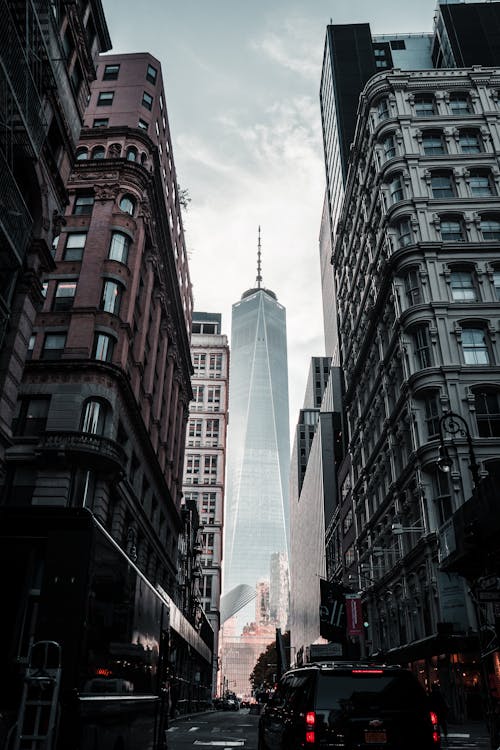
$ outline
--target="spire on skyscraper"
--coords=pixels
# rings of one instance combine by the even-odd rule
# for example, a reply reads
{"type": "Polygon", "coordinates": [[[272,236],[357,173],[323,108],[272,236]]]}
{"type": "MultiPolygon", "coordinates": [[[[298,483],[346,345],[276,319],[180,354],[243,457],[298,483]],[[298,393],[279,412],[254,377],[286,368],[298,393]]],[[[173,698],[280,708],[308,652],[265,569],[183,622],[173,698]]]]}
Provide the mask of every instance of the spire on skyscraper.
{"type": "Polygon", "coordinates": [[[259,224],[258,231],[258,241],[257,264],[257,276],[256,278],[257,288],[261,288],[262,277],[261,272],[261,229],[259,224]]]}

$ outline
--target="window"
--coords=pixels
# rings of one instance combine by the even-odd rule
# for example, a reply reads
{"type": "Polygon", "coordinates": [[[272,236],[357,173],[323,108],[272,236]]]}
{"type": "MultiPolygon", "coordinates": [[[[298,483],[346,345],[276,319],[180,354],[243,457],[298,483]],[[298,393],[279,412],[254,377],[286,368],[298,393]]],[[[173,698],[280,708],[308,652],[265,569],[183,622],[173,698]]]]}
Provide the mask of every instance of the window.
{"type": "Polygon", "coordinates": [[[73,215],[91,215],[92,213],[94,201],[94,195],[80,195],[75,198],[73,209],[73,215]]]}
{"type": "Polygon", "coordinates": [[[387,98],[384,98],[378,101],[377,108],[377,112],[379,120],[387,119],[390,115],[389,108],[389,102],[387,98]]]}
{"type": "Polygon", "coordinates": [[[120,209],[128,214],[133,215],[135,208],[135,199],[131,195],[127,194],[121,198],[119,205],[120,209]]]}
{"type": "Polygon", "coordinates": [[[203,404],[204,398],[204,386],[202,385],[193,385],[193,401],[194,401],[198,404],[203,404]]]}
{"type": "Polygon", "coordinates": [[[217,455],[204,455],[204,467],[203,472],[206,478],[208,476],[210,480],[210,483],[215,483],[217,472],[217,455]]]}
{"type": "Polygon", "coordinates": [[[462,153],[480,153],[482,150],[482,144],[480,136],[477,131],[472,131],[468,130],[466,131],[460,131],[459,138],[459,143],[462,153]]]}
{"type": "Polygon", "coordinates": [[[109,122],[109,118],[95,118],[93,121],[93,127],[96,128],[107,127],[109,122]]]}
{"type": "Polygon", "coordinates": [[[115,343],[115,339],[110,335],[102,333],[96,333],[94,339],[93,354],[93,358],[97,360],[109,362],[112,361],[113,352],[115,343]]]}
{"type": "Polygon", "coordinates": [[[209,404],[208,408],[209,410],[218,411],[220,407],[221,388],[217,386],[209,386],[207,390],[207,403],[209,404]]]}
{"type": "Polygon", "coordinates": [[[119,313],[122,290],[121,286],[117,282],[109,280],[105,280],[103,287],[101,302],[101,310],[117,315],[119,313]]]}
{"type": "Polygon", "coordinates": [[[150,64],[147,66],[146,79],[153,84],[155,84],[157,79],[157,70],[150,64]]]}
{"type": "Polygon", "coordinates": [[[420,304],[423,300],[421,287],[420,274],[419,269],[413,268],[405,275],[405,289],[408,301],[410,305],[420,304]]]}
{"type": "Polygon", "coordinates": [[[493,282],[496,300],[500,302],[500,272],[499,270],[495,270],[493,274],[493,282]]]}
{"type": "Polygon", "coordinates": [[[86,232],[71,232],[73,233],[68,233],[64,253],[64,260],[69,261],[78,261],[82,260],[87,234],[86,232]]]}
{"type": "Polygon", "coordinates": [[[143,94],[142,101],[142,105],[148,109],[148,110],[152,110],[153,98],[149,93],[144,91],[143,94]]]}
{"type": "Polygon", "coordinates": [[[414,336],[415,352],[417,360],[418,366],[423,369],[432,366],[430,339],[427,325],[420,325],[415,329],[414,336]]]}
{"type": "Polygon", "coordinates": [[[385,159],[387,160],[394,157],[396,154],[396,140],[394,135],[390,133],[382,142],[382,146],[385,159]]]}
{"type": "Polygon", "coordinates": [[[100,160],[105,158],[105,148],[102,146],[96,146],[92,151],[92,159],[95,160],[100,160]]]}
{"type": "Polygon", "coordinates": [[[20,399],[17,404],[16,413],[13,420],[12,429],[14,435],[33,436],[39,436],[45,432],[50,403],[50,398],[42,397],[34,397],[32,398],[20,399]]]}
{"type": "Polygon", "coordinates": [[[402,176],[399,172],[398,174],[392,175],[389,179],[389,185],[390,203],[393,204],[404,199],[404,193],[403,180],[402,176]]]}
{"type": "Polygon", "coordinates": [[[452,516],[452,505],[449,481],[449,474],[437,469],[433,477],[433,488],[435,508],[437,517],[438,525],[441,526],[452,516]]]}
{"type": "Polygon", "coordinates": [[[98,435],[102,435],[104,431],[107,407],[100,401],[96,400],[89,400],[84,405],[82,416],[82,421],[81,428],[82,432],[98,435]]]}
{"type": "Polygon", "coordinates": [[[422,134],[422,142],[423,150],[425,155],[436,155],[445,154],[446,150],[443,135],[440,131],[427,131],[422,134]]]}
{"type": "Polygon", "coordinates": [[[199,482],[200,466],[201,456],[198,454],[188,454],[186,458],[186,479],[188,483],[198,484],[199,482]]]}
{"type": "Polygon", "coordinates": [[[471,196],[476,197],[481,197],[490,196],[496,194],[491,177],[491,175],[488,171],[482,170],[471,170],[469,180],[468,179],[471,196]]]}
{"type": "Polygon", "coordinates": [[[77,283],[76,281],[61,281],[57,283],[52,309],[55,311],[63,311],[71,309],[73,307],[74,299],[76,293],[77,283]]]}
{"type": "Polygon", "coordinates": [[[476,365],[485,365],[489,364],[490,360],[488,345],[485,331],[483,328],[463,327],[461,339],[463,356],[465,364],[476,365]]]}
{"type": "Polygon", "coordinates": [[[206,353],[193,353],[193,367],[196,374],[204,373],[206,369],[206,353]]]}
{"type": "Polygon", "coordinates": [[[84,147],[80,148],[78,148],[76,154],[76,160],[79,161],[87,160],[89,156],[88,151],[88,149],[84,147]]]}
{"type": "Polygon", "coordinates": [[[102,80],[114,80],[118,79],[119,72],[120,68],[120,64],[109,64],[104,66],[104,71],[102,80]]]}
{"type": "Polygon", "coordinates": [[[438,199],[454,197],[455,195],[453,179],[451,173],[445,172],[433,172],[431,176],[431,185],[432,197],[438,199]]]}
{"type": "Polygon", "coordinates": [[[142,129],[147,131],[149,126],[147,122],[141,119],[139,119],[138,123],[138,127],[142,129]]]}
{"type": "Polygon", "coordinates": [[[427,434],[427,438],[430,439],[439,435],[440,406],[439,401],[439,392],[434,391],[425,394],[424,408],[425,410],[425,421],[427,434]]]}
{"type": "Polygon", "coordinates": [[[401,40],[394,39],[396,40],[390,40],[390,45],[391,49],[396,50],[402,50],[406,49],[405,40],[401,39],[401,40]]]}
{"type": "Polygon", "coordinates": [[[128,252],[130,243],[130,238],[126,235],[120,232],[113,232],[112,235],[108,258],[126,264],[128,256],[128,252]]]}
{"type": "Polygon", "coordinates": [[[66,333],[54,333],[50,334],[46,334],[41,355],[42,359],[60,359],[65,348],[66,338],[66,333]]]}
{"type": "Polygon", "coordinates": [[[136,162],[137,160],[137,150],[136,148],[131,146],[127,148],[126,157],[127,160],[132,162],[136,162]]]}
{"type": "Polygon", "coordinates": [[[478,433],[480,437],[500,437],[500,409],[499,396],[498,392],[490,390],[475,391],[475,410],[478,433]]]}
{"type": "Polygon", "coordinates": [[[449,100],[450,111],[454,114],[459,115],[470,113],[472,111],[470,99],[467,93],[454,93],[450,95],[449,100]]]}
{"type": "Polygon", "coordinates": [[[208,419],[206,423],[206,438],[217,440],[219,436],[219,432],[220,424],[219,419],[208,419]]]}
{"type": "Polygon", "coordinates": [[[492,219],[482,219],[480,226],[482,235],[484,240],[500,240],[500,219],[490,218],[492,219]]]}
{"type": "Polygon", "coordinates": [[[414,102],[415,110],[416,117],[422,117],[431,116],[435,114],[435,100],[433,95],[422,94],[415,96],[414,102]]]}
{"type": "Polygon", "coordinates": [[[222,354],[210,354],[209,359],[209,373],[212,377],[214,374],[221,374],[222,370],[222,354]]]}
{"type": "Polygon", "coordinates": [[[31,359],[32,357],[36,339],[36,334],[32,334],[29,339],[28,342],[27,353],[26,355],[27,359],[31,359]]]}
{"type": "Polygon", "coordinates": [[[464,240],[462,220],[458,217],[443,217],[440,223],[441,239],[444,241],[452,241],[459,242],[464,240]]]}
{"type": "Polygon", "coordinates": [[[398,236],[398,243],[399,247],[405,247],[413,242],[413,233],[411,224],[411,220],[408,218],[404,218],[398,222],[397,227],[396,225],[398,236]]]}
{"type": "Polygon", "coordinates": [[[472,272],[467,270],[453,270],[450,275],[450,286],[453,300],[463,302],[476,301],[477,296],[472,272]]]}
{"type": "Polygon", "coordinates": [[[201,439],[202,431],[202,419],[193,419],[189,421],[188,428],[188,436],[193,439],[196,438],[201,439]]]}
{"type": "Polygon", "coordinates": [[[97,106],[103,106],[112,105],[114,96],[114,91],[109,91],[105,92],[99,92],[97,102],[97,106]]]}

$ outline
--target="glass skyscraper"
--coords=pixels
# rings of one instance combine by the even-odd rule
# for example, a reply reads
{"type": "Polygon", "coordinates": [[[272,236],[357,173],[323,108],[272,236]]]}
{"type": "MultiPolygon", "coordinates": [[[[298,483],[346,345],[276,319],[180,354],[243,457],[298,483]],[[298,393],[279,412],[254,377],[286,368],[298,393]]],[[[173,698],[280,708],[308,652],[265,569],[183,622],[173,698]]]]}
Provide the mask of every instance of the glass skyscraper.
{"type": "MultiPolygon", "coordinates": [[[[288,562],[289,534],[289,462],[290,458],[287,351],[286,336],[286,312],[272,291],[261,287],[259,251],[259,273],[256,287],[245,292],[232,309],[227,490],[226,495],[224,561],[224,591],[228,592],[239,584],[249,584],[254,590],[261,580],[271,581],[271,557],[281,552],[288,562]]],[[[250,603],[238,615],[239,626],[255,620],[255,603],[250,603]]]]}

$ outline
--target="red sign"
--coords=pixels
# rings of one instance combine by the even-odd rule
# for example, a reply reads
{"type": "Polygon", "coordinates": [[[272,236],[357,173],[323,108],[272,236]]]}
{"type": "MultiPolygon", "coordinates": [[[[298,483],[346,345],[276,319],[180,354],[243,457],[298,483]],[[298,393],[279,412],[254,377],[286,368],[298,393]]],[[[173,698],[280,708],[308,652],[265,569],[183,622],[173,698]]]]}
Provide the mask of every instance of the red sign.
{"type": "Polygon", "coordinates": [[[361,596],[356,594],[352,595],[349,594],[345,596],[347,621],[347,636],[361,636],[363,632],[362,610],[361,603],[361,596]]]}

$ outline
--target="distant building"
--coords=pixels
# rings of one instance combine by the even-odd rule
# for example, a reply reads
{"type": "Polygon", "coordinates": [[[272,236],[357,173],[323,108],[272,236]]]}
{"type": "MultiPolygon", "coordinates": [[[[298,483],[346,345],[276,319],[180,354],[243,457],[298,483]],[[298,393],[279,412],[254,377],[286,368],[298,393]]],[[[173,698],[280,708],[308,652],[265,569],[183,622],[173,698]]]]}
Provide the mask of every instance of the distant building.
{"type": "MultiPolygon", "coordinates": [[[[259,231],[258,269],[256,286],[243,294],[241,300],[233,305],[232,318],[228,451],[228,459],[224,538],[224,567],[223,588],[226,596],[237,586],[245,584],[254,589],[261,580],[269,581],[273,556],[282,553],[281,564],[274,572],[282,571],[284,576],[288,560],[289,514],[288,501],[289,461],[289,426],[286,312],[272,291],[262,286],[259,231]]],[[[255,610],[248,604],[235,615],[240,632],[245,625],[251,629],[255,610]]],[[[223,673],[227,676],[227,661],[224,654],[225,642],[223,637],[221,656],[223,673]]],[[[243,679],[242,690],[247,693],[250,670],[243,679]]],[[[273,594],[282,585],[273,582],[273,594]]]]}
{"type": "Polygon", "coordinates": [[[222,541],[224,514],[225,478],[229,383],[229,350],[227,338],[221,331],[221,314],[194,311],[193,316],[191,343],[191,353],[194,370],[192,381],[194,399],[191,403],[186,438],[183,490],[186,502],[194,502],[198,509],[201,530],[199,540],[199,562],[202,576],[199,586],[200,604],[213,628],[215,637],[213,687],[215,695],[217,685],[218,649],[218,635],[221,624],[220,611],[222,556],[222,541]]]}

